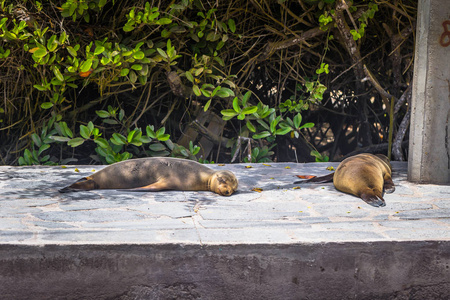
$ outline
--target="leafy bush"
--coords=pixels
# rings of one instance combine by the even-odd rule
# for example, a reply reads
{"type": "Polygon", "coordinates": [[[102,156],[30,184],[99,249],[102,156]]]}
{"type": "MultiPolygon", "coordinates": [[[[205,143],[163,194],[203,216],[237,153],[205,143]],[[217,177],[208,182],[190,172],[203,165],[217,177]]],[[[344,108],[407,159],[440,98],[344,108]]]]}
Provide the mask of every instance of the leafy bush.
{"type": "MultiPolygon", "coordinates": [[[[5,97],[0,109],[1,139],[6,142],[0,147],[0,156],[8,158],[7,163],[29,164],[78,162],[87,163],[93,161],[111,163],[135,156],[168,155],[194,158],[200,149],[192,143],[185,147],[175,144],[187,125],[196,118],[199,108],[219,115],[227,122],[224,133],[229,142],[226,151],[216,144],[219,160],[230,160],[240,137],[251,138],[252,161],[256,160],[277,158],[276,141],[288,141],[294,151],[301,151],[297,140],[305,140],[308,154],[318,146],[309,136],[314,125],[311,109],[318,106],[328,93],[340,87],[330,87],[329,74],[354,62],[340,62],[343,67],[333,63],[334,56],[343,56],[334,40],[337,17],[342,10],[336,1],[309,1],[306,5],[293,1],[265,2],[249,4],[243,1],[216,1],[212,3],[195,0],[181,0],[156,4],[148,1],[82,0],[19,1],[0,0],[0,75],[0,91],[5,97]],[[312,29],[313,34],[296,42],[295,38],[312,29]],[[308,63],[304,64],[299,58],[307,55],[308,63]],[[9,149],[16,149],[14,156],[9,149]]],[[[375,14],[380,10],[379,4],[370,1],[353,5],[349,3],[348,12],[354,14],[358,24],[348,32],[357,43],[362,44],[375,14]]],[[[349,88],[342,92],[350,94],[358,89],[349,88]]]]}

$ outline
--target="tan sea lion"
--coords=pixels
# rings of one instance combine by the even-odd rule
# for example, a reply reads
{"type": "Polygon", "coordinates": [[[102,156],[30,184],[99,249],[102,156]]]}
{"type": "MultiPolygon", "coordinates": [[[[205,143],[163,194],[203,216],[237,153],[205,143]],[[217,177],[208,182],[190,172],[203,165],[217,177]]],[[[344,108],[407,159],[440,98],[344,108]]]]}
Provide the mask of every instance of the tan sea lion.
{"type": "Polygon", "coordinates": [[[204,191],[211,191],[224,196],[229,196],[237,190],[238,184],[238,180],[232,172],[226,170],[222,171],[215,171],[197,162],[190,160],[174,158],[151,157],[127,160],[113,164],[62,189],[58,192],[66,192],[82,190],[105,189],[123,189],[131,191],[140,191],[149,192],[165,190],[204,191]]]}
{"type": "Polygon", "coordinates": [[[379,154],[375,155],[367,153],[363,153],[344,159],[339,165],[334,173],[327,175],[306,180],[300,182],[326,182],[332,180],[336,189],[346,193],[352,194],[360,198],[370,205],[377,207],[386,205],[383,196],[383,191],[387,193],[391,193],[395,191],[395,187],[391,177],[392,172],[392,168],[388,159],[385,155],[379,154]]]}

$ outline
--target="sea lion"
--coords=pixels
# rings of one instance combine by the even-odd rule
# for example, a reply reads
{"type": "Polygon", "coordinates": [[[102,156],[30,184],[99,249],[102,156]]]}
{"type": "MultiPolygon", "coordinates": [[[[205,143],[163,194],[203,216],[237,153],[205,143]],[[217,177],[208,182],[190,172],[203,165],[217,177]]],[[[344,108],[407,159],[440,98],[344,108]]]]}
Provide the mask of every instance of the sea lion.
{"type": "Polygon", "coordinates": [[[224,196],[229,196],[237,190],[238,185],[238,181],[233,173],[227,170],[221,171],[215,171],[197,162],[184,159],[172,158],[152,157],[127,160],[113,164],[91,175],[81,179],[71,185],[60,190],[62,193],[66,192],[83,190],[104,189],[119,189],[133,191],[139,191],[150,192],[164,190],[205,191],[211,191],[224,196]]]}
{"type": "Polygon", "coordinates": [[[301,182],[322,182],[333,181],[335,187],[340,191],[354,195],[360,198],[370,205],[377,207],[386,205],[383,196],[383,191],[387,193],[391,193],[395,191],[395,187],[391,177],[392,172],[392,168],[388,159],[385,155],[379,154],[375,155],[367,153],[363,153],[344,159],[339,165],[334,173],[327,175],[306,180],[301,182]]]}

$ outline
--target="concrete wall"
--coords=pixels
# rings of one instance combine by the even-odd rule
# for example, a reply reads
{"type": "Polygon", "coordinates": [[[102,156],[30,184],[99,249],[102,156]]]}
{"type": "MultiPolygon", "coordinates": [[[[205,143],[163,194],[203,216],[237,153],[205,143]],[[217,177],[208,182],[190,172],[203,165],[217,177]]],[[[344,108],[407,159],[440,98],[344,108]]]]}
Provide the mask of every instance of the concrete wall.
{"type": "Polygon", "coordinates": [[[450,299],[450,242],[419,242],[338,243],[281,245],[226,245],[202,246],[159,245],[49,246],[0,246],[0,299],[122,299],[344,299],[450,299]]]}
{"type": "Polygon", "coordinates": [[[450,183],[450,0],[419,0],[418,17],[416,32],[416,44],[414,74],[414,83],[412,97],[412,108],[409,152],[408,180],[415,182],[444,184],[442,183],[450,183]]]}

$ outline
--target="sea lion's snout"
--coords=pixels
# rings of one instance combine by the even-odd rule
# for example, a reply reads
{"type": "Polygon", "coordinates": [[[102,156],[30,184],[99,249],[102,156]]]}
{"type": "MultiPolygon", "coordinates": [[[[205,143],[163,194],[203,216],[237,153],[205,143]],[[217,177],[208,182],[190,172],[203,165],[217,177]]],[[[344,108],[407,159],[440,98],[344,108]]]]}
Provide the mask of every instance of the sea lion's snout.
{"type": "Polygon", "coordinates": [[[221,172],[216,172],[211,180],[211,191],[223,196],[231,196],[237,189],[238,185],[238,181],[234,174],[232,172],[228,171],[219,171],[221,172]]]}

